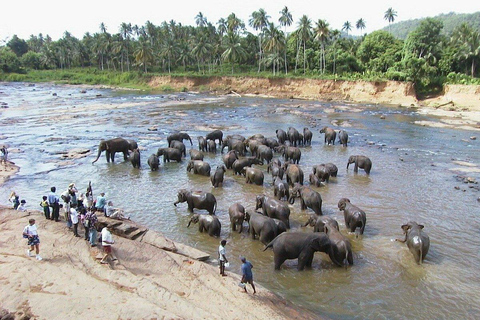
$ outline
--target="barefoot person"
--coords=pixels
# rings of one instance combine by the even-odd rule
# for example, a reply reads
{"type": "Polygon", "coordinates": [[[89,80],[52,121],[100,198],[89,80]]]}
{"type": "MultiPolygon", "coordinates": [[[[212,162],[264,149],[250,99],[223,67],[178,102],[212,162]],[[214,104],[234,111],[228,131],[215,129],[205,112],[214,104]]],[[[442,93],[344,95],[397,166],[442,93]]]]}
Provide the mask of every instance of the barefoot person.
{"type": "Polygon", "coordinates": [[[39,246],[40,242],[38,234],[37,227],[35,224],[35,219],[29,219],[29,225],[26,226],[23,231],[23,237],[28,239],[28,244],[30,247],[30,249],[27,249],[27,256],[32,257],[33,257],[32,252],[35,247],[36,259],[38,260],[42,260],[42,258],[39,254],[39,246]]]}
{"type": "Polygon", "coordinates": [[[219,259],[220,271],[220,273],[222,276],[226,276],[225,271],[225,263],[229,262],[228,261],[226,257],[226,251],[225,246],[227,242],[226,240],[222,240],[220,245],[218,249],[219,259]]]}
{"type": "Polygon", "coordinates": [[[108,227],[104,227],[101,232],[102,242],[102,244],[105,254],[101,261],[102,265],[103,264],[109,263],[105,259],[109,258],[113,260],[112,251],[111,245],[114,244],[113,238],[111,233],[108,227]]]}
{"type": "MultiPolygon", "coordinates": [[[[245,257],[241,257],[242,264],[241,266],[242,274],[242,278],[241,283],[244,284],[249,283],[252,287],[254,292],[253,292],[255,295],[256,291],[253,281],[253,275],[252,271],[253,265],[248,261],[247,261],[245,257]]],[[[246,285],[242,287],[246,290],[244,291],[247,292],[246,285]]]]}

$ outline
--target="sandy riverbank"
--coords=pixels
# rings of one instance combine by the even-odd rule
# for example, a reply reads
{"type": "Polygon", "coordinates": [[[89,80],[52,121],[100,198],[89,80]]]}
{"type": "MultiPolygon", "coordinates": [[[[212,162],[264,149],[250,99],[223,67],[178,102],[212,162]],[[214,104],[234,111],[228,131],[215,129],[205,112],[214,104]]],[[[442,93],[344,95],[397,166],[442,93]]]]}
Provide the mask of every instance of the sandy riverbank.
{"type": "MultiPolygon", "coordinates": [[[[114,253],[118,260],[109,265],[100,264],[101,251],[97,248],[91,248],[83,238],[75,238],[64,223],[47,220],[37,211],[20,212],[1,206],[0,211],[0,233],[2,237],[0,244],[0,318],[6,309],[16,319],[209,319],[319,319],[314,314],[296,307],[257,284],[257,295],[245,294],[237,285],[240,279],[239,270],[231,270],[226,278],[219,276],[217,267],[158,247],[146,242],[131,240],[114,235],[114,253]],[[24,227],[32,217],[36,219],[41,241],[42,262],[26,256],[26,241],[21,234],[24,227]]],[[[11,162],[0,170],[1,182],[19,170],[11,162]]]]}

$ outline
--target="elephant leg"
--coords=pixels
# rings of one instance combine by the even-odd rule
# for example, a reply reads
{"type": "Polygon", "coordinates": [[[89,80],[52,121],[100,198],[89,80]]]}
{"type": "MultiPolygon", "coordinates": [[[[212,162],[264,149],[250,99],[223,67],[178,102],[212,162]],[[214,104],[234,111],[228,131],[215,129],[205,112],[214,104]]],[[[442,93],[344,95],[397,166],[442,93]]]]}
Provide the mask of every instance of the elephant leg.
{"type": "Polygon", "coordinates": [[[307,207],[303,198],[302,197],[300,203],[301,201],[301,210],[306,210],[307,208],[307,207]]]}
{"type": "Polygon", "coordinates": [[[255,228],[252,226],[250,226],[250,232],[252,240],[255,240],[255,228]]]}
{"type": "Polygon", "coordinates": [[[358,166],[359,168],[358,163],[359,162],[355,162],[354,171],[356,174],[358,171],[358,166]]]}
{"type": "Polygon", "coordinates": [[[231,223],[231,227],[232,231],[236,231],[236,222],[232,220],[231,223]]]}
{"type": "Polygon", "coordinates": [[[110,153],[111,157],[111,162],[114,163],[115,153],[116,152],[112,152],[110,153]]]}
{"type": "Polygon", "coordinates": [[[282,256],[275,254],[274,253],[274,258],[275,270],[280,270],[280,266],[283,264],[286,259],[282,256]]]}
{"type": "Polygon", "coordinates": [[[129,160],[128,159],[129,154],[128,150],[124,151],[123,150],[124,160],[125,161],[129,160]]]}
{"type": "Polygon", "coordinates": [[[242,233],[243,229],[243,220],[239,220],[238,223],[239,221],[239,231],[237,232],[242,233]]]}
{"type": "Polygon", "coordinates": [[[111,154],[110,151],[106,150],[105,153],[106,151],[106,158],[107,162],[111,162],[110,161],[111,154]]]}

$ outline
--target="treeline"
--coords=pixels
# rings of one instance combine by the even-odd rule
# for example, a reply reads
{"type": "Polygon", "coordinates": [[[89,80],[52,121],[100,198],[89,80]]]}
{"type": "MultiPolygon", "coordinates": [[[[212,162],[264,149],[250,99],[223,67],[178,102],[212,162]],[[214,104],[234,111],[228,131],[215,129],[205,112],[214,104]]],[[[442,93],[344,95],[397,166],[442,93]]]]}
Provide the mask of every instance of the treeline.
{"type": "MultiPolygon", "coordinates": [[[[61,39],[54,41],[47,35],[32,36],[26,40],[14,36],[0,50],[0,79],[8,80],[8,74],[26,73],[30,70],[67,70],[73,68],[94,68],[101,71],[147,74],[165,73],[205,75],[254,74],[265,76],[302,76],[334,79],[394,80],[415,82],[417,92],[439,88],[445,83],[480,84],[477,66],[480,59],[480,35],[478,28],[466,23],[458,24],[449,35],[443,33],[444,25],[442,21],[434,18],[423,19],[415,29],[409,33],[404,40],[394,37],[390,31],[380,30],[355,38],[348,35],[353,25],[347,21],[341,30],[331,29],[327,20],[312,21],[306,14],[298,19],[296,31],[287,34],[285,28],[293,24],[293,17],[285,6],[275,24],[263,9],[252,13],[248,23],[256,33],[247,32],[245,23],[233,13],[213,24],[200,12],[196,17],[196,26],[185,26],[172,20],[158,26],[148,21],[143,27],[122,22],[117,33],[109,33],[103,23],[98,33],[86,33],[82,39],[78,39],[66,31],[61,39]]],[[[394,21],[397,13],[390,7],[383,18],[390,23],[394,21]]],[[[361,32],[365,27],[365,20],[359,19],[355,25],[361,32]]]]}

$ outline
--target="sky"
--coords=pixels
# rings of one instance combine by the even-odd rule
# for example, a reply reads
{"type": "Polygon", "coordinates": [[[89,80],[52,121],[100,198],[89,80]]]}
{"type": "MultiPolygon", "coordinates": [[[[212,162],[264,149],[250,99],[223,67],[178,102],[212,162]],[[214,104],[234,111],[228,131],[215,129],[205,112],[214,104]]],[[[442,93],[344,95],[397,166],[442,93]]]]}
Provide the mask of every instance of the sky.
{"type": "Polygon", "coordinates": [[[114,0],[86,0],[76,1],[54,0],[3,0],[0,9],[0,45],[2,45],[14,35],[26,40],[32,35],[42,33],[44,37],[48,34],[54,40],[61,38],[66,30],[80,40],[86,32],[95,33],[100,31],[100,23],[104,23],[109,33],[118,33],[122,22],[140,26],[149,21],[156,25],[173,20],[184,25],[195,25],[195,17],[200,11],[214,26],[220,18],[225,18],[232,12],[247,25],[252,12],[264,9],[270,17],[270,21],[278,25],[279,13],[286,5],[293,16],[293,23],[288,32],[295,30],[301,16],[306,15],[312,20],[312,24],[320,19],[327,20],[331,29],[340,29],[347,20],[352,26],[351,34],[359,35],[360,31],[355,28],[355,22],[361,18],[366,22],[366,29],[361,33],[370,33],[389,25],[383,16],[389,7],[398,12],[394,22],[435,16],[444,13],[472,13],[480,11],[480,1],[464,0],[449,1],[413,0],[394,1],[388,0],[338,1],[306,0],[244,0],[239,1],[221,0],[136,0],[132,1],[114,0]]]}

